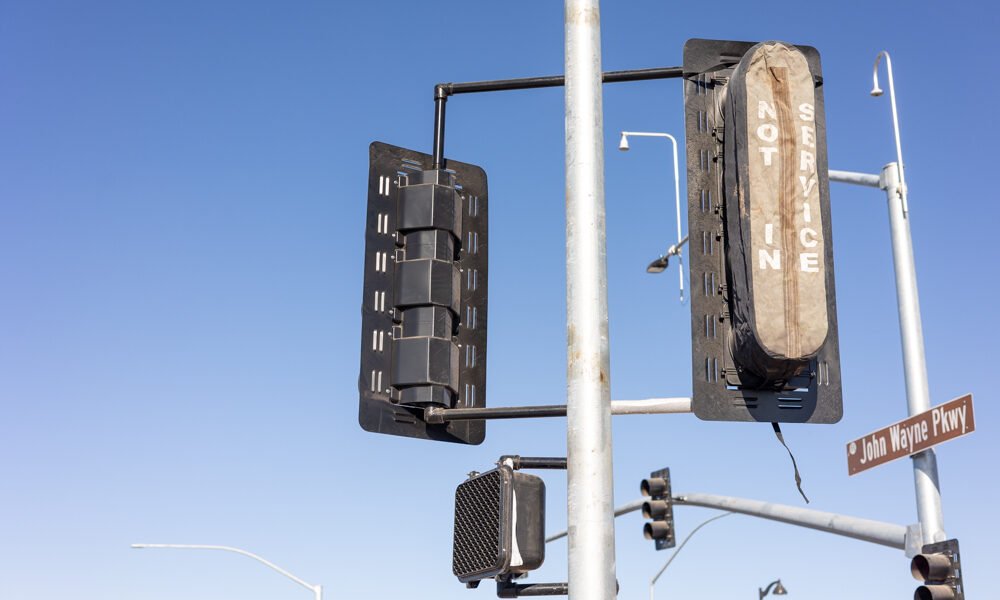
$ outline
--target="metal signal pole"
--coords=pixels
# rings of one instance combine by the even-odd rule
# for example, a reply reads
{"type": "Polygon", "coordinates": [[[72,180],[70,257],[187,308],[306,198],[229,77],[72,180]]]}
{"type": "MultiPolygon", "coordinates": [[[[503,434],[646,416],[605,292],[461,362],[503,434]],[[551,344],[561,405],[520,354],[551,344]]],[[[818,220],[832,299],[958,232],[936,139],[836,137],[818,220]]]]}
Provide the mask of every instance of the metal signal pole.
{"type": "Polygon", "coordinates": [[[575,600],[610,600],[616,596],[615,556],[608,323],[603,143],[603,120],[599,1],[595,0],[565,0],[566,249],[568,366],[567,371],[568,544],[569,595],[575,600]]]}

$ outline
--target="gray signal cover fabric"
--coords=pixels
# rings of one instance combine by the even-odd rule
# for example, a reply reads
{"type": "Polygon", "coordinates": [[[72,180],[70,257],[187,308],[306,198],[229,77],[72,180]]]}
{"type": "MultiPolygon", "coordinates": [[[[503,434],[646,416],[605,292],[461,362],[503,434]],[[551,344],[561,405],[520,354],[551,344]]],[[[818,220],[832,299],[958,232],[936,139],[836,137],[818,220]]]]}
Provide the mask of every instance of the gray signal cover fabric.
{"type": "Polygon", "coordinates": [[[730,305],[733,328],[732,350],[735,362],[758,378],[760,388],[776,387],[805,369],[824,344],[829,327],[826,299],[825,249],[816,155],[815,84],[805,57],[798,49],[780,42],[764,42],[749,49],[732,75],[723,110],[725,119],[723,178],[730,305]]]}

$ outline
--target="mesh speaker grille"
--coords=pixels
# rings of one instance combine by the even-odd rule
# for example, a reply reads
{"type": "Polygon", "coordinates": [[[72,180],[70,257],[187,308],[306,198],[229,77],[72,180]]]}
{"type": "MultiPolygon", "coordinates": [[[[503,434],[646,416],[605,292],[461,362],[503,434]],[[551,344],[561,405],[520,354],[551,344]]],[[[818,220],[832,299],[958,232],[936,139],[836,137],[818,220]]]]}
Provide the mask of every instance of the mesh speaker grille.
{"type": "Polygon", "coordinates": [[[503,500],[503,476],[499,469],[469,480],[458,486],[455,499],[454,539],[453,552],[453,573],[460,578],[486,572],[485,577],[490,577],[489,571],[501,568],[503,560],[503,545],[501,523],[503,500]]]}

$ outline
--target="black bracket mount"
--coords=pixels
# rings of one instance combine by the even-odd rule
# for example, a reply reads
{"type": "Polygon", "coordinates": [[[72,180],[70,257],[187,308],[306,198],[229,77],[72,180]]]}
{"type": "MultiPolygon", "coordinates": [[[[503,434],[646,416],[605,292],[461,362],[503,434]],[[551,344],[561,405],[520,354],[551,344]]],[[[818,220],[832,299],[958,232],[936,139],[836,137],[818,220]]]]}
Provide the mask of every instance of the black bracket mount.
{"type": "Polygon", "coordinates": [[[424,421],[428,423],[439,424],[456,421],[552,417],[562,417],[567,415],[567,407],[563,405],[541,405],[537,406],[509,407],[497,407],[489,408],[483,407],[446,409],[438,407],[428,407],[424,409],[424,421]]]}
{"type": "Polygon", "coordinates": [[[564,457],[524,457],[517,455],[503,455],[497,462],[498,465],[506,464],[514,470],[529,469],[542,470],[540,469],[563,470],[567,469],[567,459],[564,457]]]}
{"type": "Polygon", "coordinates": [[[564,582],[560,583],[548,583],[518,584],[513,582],[510,577],[497,580],[497,596],[500,598],[515,598],[525,596],[541,596],[568,595],[568,583],[564,582]]]}
{"type": "MultiPolygon", "coordinates": [[[[445,108],[448,97],[456,94],[555,87],[565,86],[565,76],[538,77],[458,83],[438,83],[434,88],[435,115],[434,120],[433,159],[433,169],[447,168],[444,157],[445,108]]],[[[683,77],[682,67],[664,67],[648,69],[602,72],[602,83],[610,83],[683,77]]]]}

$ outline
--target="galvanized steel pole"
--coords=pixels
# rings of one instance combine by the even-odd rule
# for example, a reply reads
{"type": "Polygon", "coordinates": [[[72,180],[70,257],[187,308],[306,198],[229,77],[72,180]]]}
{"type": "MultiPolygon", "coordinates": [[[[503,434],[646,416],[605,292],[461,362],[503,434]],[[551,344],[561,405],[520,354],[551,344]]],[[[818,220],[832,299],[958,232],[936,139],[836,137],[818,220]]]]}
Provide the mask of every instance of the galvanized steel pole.
{"type": "MultiPolygon", "coordinates": [[[[910,416],[930,410],[930,398],[912,244],[909,222],[909,211],[905,209],[905,183],[900,179],[899,161],[885,165],[880,176],[852,172],[829,170],[830,180],[857,185],[882,188],[886,193],[889,216],[892,248],[908,410],[910,416]]],[[[936,454],[932,448],[911,456],[913,463],[916,502],[923,543],[934,543],[945,539],[936,454]]]]}
{"type": "MultiPolygon", "coordinates": [[[[908,410],[910,416],[927,411],[931,407],[913,252],[909,222],[909,214],[904,205],[905,184],[901,181],[898,163],[889,163],[882,169],[882,187],[886,191],[889,214],[900,326],[908,410]]],[[[943,541],[945,536],[935,449],[929,449],[912,456],[917,507],[924,543],[943,541]]]]}
{"type": "Polygon", "coordinates": [[[599,0],[565,0],[566,198],[567,354],[568,562],[569,596],[574,600],[610,600],[616,596],[616,577],[612,473],[612,457],[605,222],[602,87],[599,0]]]}

